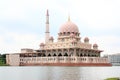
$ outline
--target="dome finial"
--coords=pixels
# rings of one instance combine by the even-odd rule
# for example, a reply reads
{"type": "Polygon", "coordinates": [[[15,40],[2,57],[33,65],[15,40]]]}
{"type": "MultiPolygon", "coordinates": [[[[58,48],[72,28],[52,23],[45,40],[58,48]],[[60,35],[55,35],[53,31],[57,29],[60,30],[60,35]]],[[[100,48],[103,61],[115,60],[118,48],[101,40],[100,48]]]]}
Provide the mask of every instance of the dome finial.
{"type": "Polygon", "coordinates": [[[68,21],[70,21],[70,14],[68,17],[68,21]]]}

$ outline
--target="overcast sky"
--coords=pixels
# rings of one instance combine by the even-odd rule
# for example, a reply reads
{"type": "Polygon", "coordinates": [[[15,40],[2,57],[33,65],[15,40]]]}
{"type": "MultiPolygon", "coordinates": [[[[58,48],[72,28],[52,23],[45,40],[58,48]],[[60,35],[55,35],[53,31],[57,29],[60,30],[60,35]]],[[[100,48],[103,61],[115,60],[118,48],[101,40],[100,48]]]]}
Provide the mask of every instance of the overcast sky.
{"type": "Polygon", "coordinates": [[[99,49],[104,50],[105,55],[106,54],[119,53],[120,51],[120,0],[0,0],[0,53],[5,53],[20,52],[21,47],[22,48],[29,48],[38,49],[41,42],[44,42],[44,38],[46,13],[47,8],[49,10],[50,18],[50,34],[55,37],[55,40],[57,38],[57,34],[61,25],[67,21],[68,15],[70,15],[71,19],[71,21],[75,23],[79,28],[80,34],[81,32],[82,42],[84,38],[85,37],[89,37],[91,45],[92,44],[96,43],[99,45],[99,49]]]}

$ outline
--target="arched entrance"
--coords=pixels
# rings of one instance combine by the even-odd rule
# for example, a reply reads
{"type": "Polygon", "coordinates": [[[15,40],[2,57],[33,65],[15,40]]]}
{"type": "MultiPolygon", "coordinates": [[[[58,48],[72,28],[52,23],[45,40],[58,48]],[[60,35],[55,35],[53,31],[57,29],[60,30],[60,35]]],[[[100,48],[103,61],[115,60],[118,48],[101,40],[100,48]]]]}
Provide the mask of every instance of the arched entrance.
{"type": "Polygon", "coordinates": [[[58,56],[62,56],[61,52],[60,54],[59,52],[58,56]]]}
{"type": "Polygon", "coordinates": [[[65,52],[64,56],[68,56],[67,52],[66,54],[65,52]]]}

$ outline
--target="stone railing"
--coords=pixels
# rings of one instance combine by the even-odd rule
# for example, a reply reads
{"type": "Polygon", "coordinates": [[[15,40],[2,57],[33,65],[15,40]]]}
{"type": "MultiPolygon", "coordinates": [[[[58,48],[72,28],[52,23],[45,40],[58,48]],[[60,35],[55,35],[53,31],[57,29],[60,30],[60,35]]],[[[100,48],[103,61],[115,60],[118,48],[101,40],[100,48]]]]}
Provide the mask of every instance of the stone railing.
{"type": "Polygon", "coordinates": [[[21,57],[20,59],[20,63],[108,63],[108,59],[107,58],[95,57],[21,57]]]}

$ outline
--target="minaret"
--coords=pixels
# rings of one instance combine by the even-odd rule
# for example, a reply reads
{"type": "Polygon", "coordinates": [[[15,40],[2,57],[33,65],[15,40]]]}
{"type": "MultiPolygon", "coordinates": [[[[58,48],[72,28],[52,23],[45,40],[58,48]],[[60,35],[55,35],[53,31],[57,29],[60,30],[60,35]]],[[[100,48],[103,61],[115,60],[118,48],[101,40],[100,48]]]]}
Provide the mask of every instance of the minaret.
{"type": "Polygon", "coordinates": [[[49,32],[50,34],[49,29],[49,13],[47,9],[46,18],[46,26],[45,39],[45,43],[48,43],[49,39],[49,32]]]}

